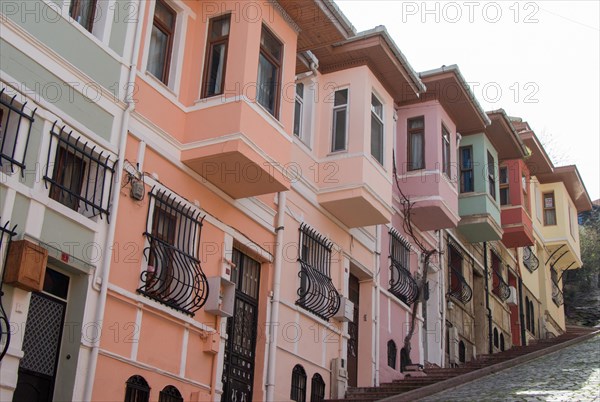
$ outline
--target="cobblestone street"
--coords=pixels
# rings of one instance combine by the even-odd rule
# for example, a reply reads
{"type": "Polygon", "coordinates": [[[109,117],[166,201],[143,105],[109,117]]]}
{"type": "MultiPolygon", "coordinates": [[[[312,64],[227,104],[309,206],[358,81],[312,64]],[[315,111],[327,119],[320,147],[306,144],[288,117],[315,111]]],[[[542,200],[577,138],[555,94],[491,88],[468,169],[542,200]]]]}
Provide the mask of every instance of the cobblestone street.
{"type": "Polygon", "coordinates": [[[568,347],[553,354],[539,358],[530,362],[472,382],[454,389],[424,399],[420,401],[571,401],[600,401],[600,334],[592,339],[582,343],[568,347]]]}

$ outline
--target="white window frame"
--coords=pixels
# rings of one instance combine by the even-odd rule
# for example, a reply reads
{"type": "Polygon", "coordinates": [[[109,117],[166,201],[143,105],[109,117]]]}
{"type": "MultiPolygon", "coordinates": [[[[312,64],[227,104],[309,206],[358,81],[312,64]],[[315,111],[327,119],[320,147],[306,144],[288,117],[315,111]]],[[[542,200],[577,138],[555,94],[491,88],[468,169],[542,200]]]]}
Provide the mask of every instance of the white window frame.
{"type": "MultiPolygon", "coordinates": [[[[62,15],[66,17],[66,19],[70,21],[84,33],[93,36],[107,46],[109,42],[115,13],[115,7],[118,7],[115,0],[98,0],[96,3],[96,9],[94,13],[94,20],[91,32],[89,31],[78,22],[71,17],[69,11],[73,0],[63,0],[61,8],[62,15]]],[[[119,18],[127,18],[127,10],[119,10],[119,18]]],[[[139,8],[142,5],[138,4],[139,8]]],[[[50,0],[43,0],[47,2],[50,0]]]]}
{"type": "Polygon", "coordinates": [[[378,96],[376,92],[372,90],[371,94],[372,96],[370,102],[370,110],[371,110],[369,123],[371,123],[371,119],[376,118],[380,122],[381,126],[381,136],[382,134],[381,143],[381,161],[376,158],[372,153],[372,147],[373,137],[372,126],[371,128],[370,143],[370,147],[369,152],[374,159],[383,167],[386,161],[385,154],[385,127],[385,105],[380,96],[378,96]],[[376,113],[375,108],[373,104],[373,97],[380,103],[381,107],[381,117],[376,113]]]}

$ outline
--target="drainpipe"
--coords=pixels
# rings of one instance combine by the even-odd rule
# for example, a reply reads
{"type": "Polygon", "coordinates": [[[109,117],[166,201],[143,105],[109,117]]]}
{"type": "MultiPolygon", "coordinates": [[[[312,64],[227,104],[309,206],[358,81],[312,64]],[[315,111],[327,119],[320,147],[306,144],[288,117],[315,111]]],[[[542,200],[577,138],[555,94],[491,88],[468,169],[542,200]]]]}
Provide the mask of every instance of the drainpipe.
{"type": "MultiPolygon", "coordinates": [[[[141,37],[141,33],[142,25],[141,21],[142,15],[142,6],[138,7],[137,18],[138,23],[136,28],[127,84],[125,96],[124,100],[128,107],[124,112],[121,127],[118,152],[119,152],[117,164],[115,171],[117,176],[113,183],[112,200],[110,200],[113,210],[113,217],[109,224],[105,244],[107,248],[104,257],[102,267],[100,295],[93,322],[101,326],[105,310],[110,270],[111,266],[113,247],[117,221],[116,216],[118,210],[120,197],[121,175],[124,167],[125,153],[125,148],[128,132],[128,127],[131,113],[135,107],[135,102],[133,99],[133,95],[141,37]]],[[[91,353],[88,363],[83,399],[85,401],[91,401],[100,344],[100,332],[93,341],[91,353]]]]}
{"type": "Polygon", "coordinates": [[[375,368],[374,385],[379,387],[380,352],[380,327],[381,323],[379,322],[380,318],[380,296],[381,291],[380,282],[381,256],[381,232],[382,226],[378,225],[376,233],[376,240],[375,255],[376,259],[375,264],[375,271],[376,275],[375,282],[375,293],[376,297],[375,306],[375,360],[375,368]]]}
{"type": "Polygon", "coordinates": [[[438,229],[438,253],[440,264],[439,275],[440,279],[439,284],[439,291],[440,295],[439,298],[438,307],[441,311],[441,347],[440,366],[445,368],[445,348],[446,342],[443,341],[446,333],[446,308],[447,304],[446,297],[446,279],[445,274],[446,270],[445,268],[446,264],[442,261],[444,253],[442,253],[443,237],[443,231],[438,229]]]}
{"type": "Polygon", "coordinates": [[[522,291],[522,280],[519,276],[517,279],[518,281],[519,303],[519,307],[520,327],[521,345],[526,347],[526,329],[524,313],[523,308],[522,291]]]}
{"type": "Polygon", "coordinates": [[[490,307],[489,294],[489,288],[488,267],[487,246],[487,242],[483,242],[484,250],[484,264],[485,286],[485,301],[488,319],[488,353],[491,354],[493,353],[493,343],[492,312],[490,307]]]}
{"type": "Polygon", "coordinates": [[[267,368],[266,401],[274,401],[274,393],[276,370],[275,364],[276,360],[277,342],[277,333],[280,299],[280,295],[281,275],[283,259],[283,242],[286,201],[286,192],[278,192],[278,210],[276,228],[276,242],[274,256],[274,274],[269,327],[269,339],[267,368]]]}

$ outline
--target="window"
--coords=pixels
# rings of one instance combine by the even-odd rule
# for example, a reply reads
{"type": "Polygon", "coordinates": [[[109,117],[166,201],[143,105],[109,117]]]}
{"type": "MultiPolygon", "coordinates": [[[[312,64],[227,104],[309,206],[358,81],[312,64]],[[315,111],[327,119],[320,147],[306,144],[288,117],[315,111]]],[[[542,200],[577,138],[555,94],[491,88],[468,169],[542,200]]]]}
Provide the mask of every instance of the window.
{"type": "Polygon", "coordinates": [[[299,138],[302,139],[302,122],[303,118],[304,98],[304,83],[297,83],[296,86],[295,100],[294,119],[293,133],[299,138]]]}
{"type": "Polygon", "coordinates": [[[389,340],[387,344],[387,356],[388,366],[392,368],[392,369],[396,369],[397,353],[397,347],[394,341],[393,340],[389,340]]]}
{"type": "Polygon", "coordinates": [[[148,264],[145,271],[141,274],[142,283],[141,287],[137,289],[138,293],[191,316],[204,305],[208,292],[208,286],[207,279],[201,268],[199,252],[202,223],[203,219],[196,207],[191,205],[165,190],[159,190],[154,187],[150,193],[150,198],[147,222],[147,228],[144,234],[148,240],[148,246],[144,251],[148,264]]]}
{"type": "Polygon", "coordinates": [[[504,335],[502,332],[500,335],[500,350],[503,351],[505,350],[505,340],[504,335]]]}
{"type": "Polygon", "coordinates": [[[89,32],[92,32],[93,25],[95,17],[96,8],[96,4],[97,0],[71,0],[69,11],[69,15],[89,32]]]}
{"type": "Polygon", "coordinates": [[[183,398],[181,394],[177,388],[171,385],[168,385],[160,391],[159,396],[159,402],[183,402],[183,398]]]}
{"type": "Polygon", "coordinates": [[[129,378],[126,383],[126,389],[124,402],[149,402],[150,387],[143,377],[138,375],[134,375],[129,378]]]}
{"type": "Polygon", "coordinates": [[[324,401],[325,391],[325,383],[321,375],[317,373],[315,373],[312,378],[311,383],[311,397],[310,402],[320,402],[324,401]]]}
{"type": "Polygon", "coordinates": [[[207,97],[218,95],[223,93],[224,89],[227,55],[230,24],[230,15],[211,19],[209,23],[207,44],[205,60],[206,60],[202,96],[207,97]]]}
{"type": "Polygon", "coordinates": [[[410,356],[406,348],[402,348],[400,352],[400,371],[402,372],[406,371],[407,366],[412,364],[412,362],[410,358],[410,356]]]}
{"type": "Polygon", "coordinates": [[[529,317],[530,315],[530,326],[532,334],[536,335],[535,334],[535,329],[536,325],[535,324],[536,322],[535,317],[534,304],[532,300],[529,302],[528,309],[530,312],[529,317]]]}
{"type": "Polygon", "coordinates": [[[165,0],[157,0],[156,2],[150,42],[149,56],[148,59],[147,70],[166,85],[168,85],[170,65],[176,19],[176,12],[166,4],[165,0]]]}
{"type": "Polygon", "coordinates": [[[96,146],[91,145],[80,137],[75,137],[72,131],[67,134],[64,126],[56,132],[56,121],[50,132],[53,142],[57,145],[48,147],[46,171],[44,178],[46,185],[50,184],[49,197],[87,217],[109,215],[109,202],[111,196],[115,161],[106,151],[98,151],[96,146]],[[54,148],[54,159],[50,159],[54,148]]]}
{"type": "Polygon", "coordinates": [[[536,215],[539,222],[542,222],[542,213],[543,209],[539,207],[542,206],[541,195],[540,191],[539,190],[539,186],[537,182],[534,183],[535,204],[536,215]]]}
{"type": "Polygon", "coordinates": [[[488,150],[487,155],[487,175],[489,191],[490,196],[496,201],[496,183],[495,162],[494,158],[488,150]]]}
{"type": "Polygon", "coordinates": [[[273,116],[277,117],[279,104],[280,79],[282,54],[283,46],[263,25],[261,37],[257,86],[257,102],[267,109],[273,116]]]}
{"type": "Polygon", "coordinates": [[[376,96],[372,94],[371,105],[371,154],[379,163],[383,165],[384,143],[384,135],[383,112],[383,106],[376,96]]]}
{"type": "Polygon", "coordinates": [[[450,154],[451,156],[450,143],[450,133],[443,124],[441,128],[442,130],[442,163],[443,173],[448,177],[450,177],[450,165],[451,161],[450,154]]]}
{"type": "Polygon", "coordinates": [[[424,141],[424,116],[408,119],[408,170],[416,170],[425,168],[425,163],[424,156],[425,152],[424,141]]]}
{"type": "Polygon", "coordinates": [[[531,331],[531,315],[530,317],[531,312],[530,308],[530,304],[528,296],[526,296],[525,299],[525,308],[526,312],[525,313],[526,329],[529,331],[531,331]]]}
{"type": "Polygon", "coordinates": [[[474,262],[472,258],[468,255],[456,241],[450,237],[448,237],[448,248],[447,246],[448,262],[449,294],[464,304],[468,303],[472,297],[472,289],[467,283],[463,275],[463,262],[467,259],[469,260],[472,266],[474,262]]]}
{"type": "Polygon", "coordinates": [[[298,402],[306,402],[306,391],[307,377],[306,373],[304,369],[301,365],[295,365],[292,372],[291,392],[290,396],[291,400],[298,402]]]}
{"type": "Polygon", "coordinates": [[[509,188],[509,184],[508,167],[501,167],[499,171],[500,185],[500,205],[509,205],[510,203],[509,188]]]}
{"type": "Polygon", "coordinates": [[[335,91],[334,98],[332,135],[333,139],[332,144],[332,152],[346,150],[347,124],[348,96],[348,89],[343,89],[335,91]]]}
{"type": "Polygon", "coordinates": [[[418,296],[418,286],[415,281],[410,272],[410,243],[405,239],[395,230],[390,230],[390,257],[391,261],[390,270],[390,292],[392,293],[402,301],[408,305],[410,305],[415,302],[418,296]]]}
{"type": "Polygon", "coordinates": [[[327,320],[337,313],[340,303],[340,296],[333,284],[330,275],[330,270],[332,243],[312,229],[303,223],[299,230],[300,234],[299,245],[299,260],[301,268],[299,273],[300,281],[300,286],[298,290],[299,297],[296,302],[296,304],[324,319],[327,320]]]}
{"type": "Polygon", "coordinates": [[[526,175],[522,173],[521,180],[523,196],[523,203],[527,212],[530,213],[530,203],[528,187],[528,179],[526,175]]]}
{"type": "Polygon", "coordinates": [[[557,224],[556,215],[555,202],[554,192],[548,193],[543,193],[543,207],[544,225],[548,226],[557,224]]]}
{"type": "Polygon", "coordinates": [[[491,255],[492,286],[492,292],[497,296],[503,301],[508,299],[510,296],[510,289],[508,285],[505,281],[503,277],[503,268],[502,261],[500,257],[497,252],[492,250],[491,255]]]}
{"type": "Polygon", "coordinates": [[[464,147],[460,147],[460,193],[474,192],[474,172],[473,168],[472,147],[470,146],[466,146],[464,147]]]}
{"type": "Polygon", "coordinates": [[[5,88],[0,89],[0,170],[5,173],[14,172],[14,165],[20,167],[22,172],[25,168],[24,159],[33,121],[36,110],[33,110],[30,115],[25,112],[26,102],[20,105],[16,102],[16,93],[12,98],[5,95],[5,88]]]}
{"type": "Polygon", "coordinates": [[[573,223],[573,212],[572,208],[570,204],[568,204],[568,211],[569,223],[570,233],[573,238],[575,238],[575,226],[573,223]]]}
{"type": "Polygon", "coordinates": [[[497,328],[494,328],[493,331],[493,341],[494,347],[498,348],[499,346],[499,334],[497,328]]]}
{"type": "Polygon", "coordinates": [[[464,363],[466,362],[466,349],[464,341],[461,340],[459,343],[458,347],[459,355],[459,362],[464,363]]]}

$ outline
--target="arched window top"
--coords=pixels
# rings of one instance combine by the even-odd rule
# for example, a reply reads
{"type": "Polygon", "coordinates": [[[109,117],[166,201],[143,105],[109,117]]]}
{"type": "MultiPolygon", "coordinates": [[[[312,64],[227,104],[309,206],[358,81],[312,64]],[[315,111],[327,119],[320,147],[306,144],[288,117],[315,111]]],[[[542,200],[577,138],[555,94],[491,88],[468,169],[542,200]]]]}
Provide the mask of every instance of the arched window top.
{"type": "Polygon", "coordinates": [[[493,337],[494,345],[497,349],[499,346],[499,334],[497,328],[494,328],[493,331],[493,337]]]}
{"type": "Polygon", "coordinates": [[[126,392],[124,402],[148,402],[149,400],[150,388],[146,380],[142,376],[138,375],[130,376],[126,383],[126,392]]]}
{"type": "Polygon", "coordinates": [[[393,340],[389,340],[387,344],[387,352],[388,366],[392,368],[392,369],[396,369],[397,353],[397,347],[394,341],[393,340]]]}
{"type": "Polygon", "coordinates": [[[504,334],[500,334],[500,350],[503,351],[505,350],[505,343],[504,334]]]}
{"type": "Polygon", "coordinates": [[[292,371],[291,392],[290,397],[293,401],[300,402],[306,402],[306,389],[307,377],[306,372],[302,366],[298,364],[294,367],[292,371]]]}
{"type": "Polygon", "coordinates": [[[161,392],[160,390],[159,398],[159,402],[183,402],[183,398],[181,394],[178,389],[174,386],[170,385],[165,386],[161,392]]]}
{"type": "Polygon", "coordinates": [[[311,397],[310,402],[320,402],[324,401],[325,391],[325,383],[321,375],[317,373],[315,373],[312,378],[311,383],[311,397]]]}

